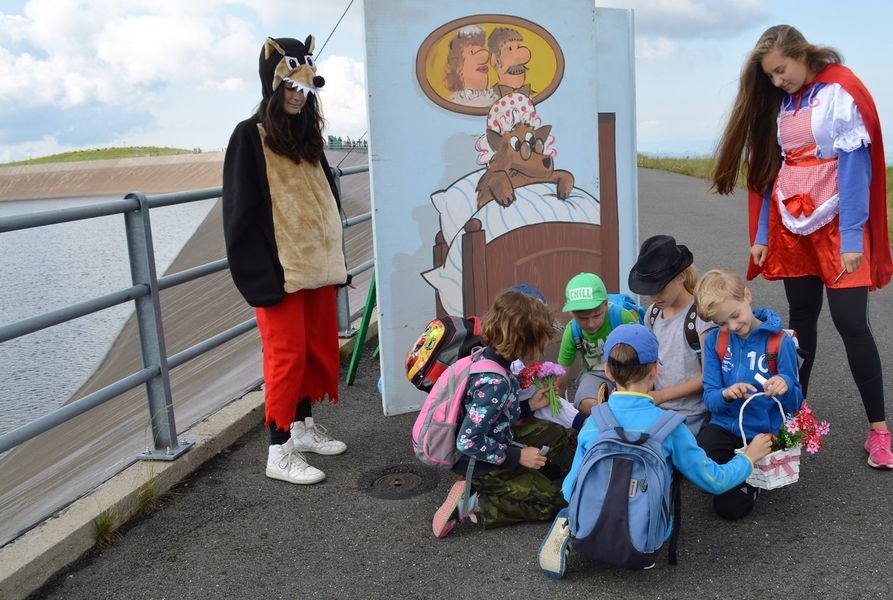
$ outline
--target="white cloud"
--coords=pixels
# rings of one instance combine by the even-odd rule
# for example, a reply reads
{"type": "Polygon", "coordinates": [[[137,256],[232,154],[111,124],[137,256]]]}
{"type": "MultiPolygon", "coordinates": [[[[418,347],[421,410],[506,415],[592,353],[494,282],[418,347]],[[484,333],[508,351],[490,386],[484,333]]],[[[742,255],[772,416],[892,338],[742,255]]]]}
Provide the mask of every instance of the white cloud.
{"type": "Polygon", "coordinates": [[[34,158],[71,150],[71,148],[59,145],[51,135],[38,140],[31,140],[25,143],[9,145],[6,144],[0,145],[0,163],[3,163],[34,158]]]}
{"type": "Polygon", "coordinates": [[[764,20],[768,13],[764,0],[597,0],[597,6],[634,9],[636,34],[640,36],[654,36],[676,38],[721,38],[764,20]]]}
{"type": "Polygon", "coordinates": [[[48,140],[66,140],[75,145],[79,132],[85,143],[95,143],[104,130],[110,144],[163,131],[177,131],[179,139],[190,133],[200,140],[185,147],[225,144],[225,134],[208,135],[192,125],[216,117],[224,130],[249,113],[261,96],[257,76],[257,58],[265,36],[303,38],[315,34],[317,58],[330,60],[323,71],[336,93],[324,93],[324,107],[333,129],[358,137],[365,129],[365,99],[362,57],[362,5],[355,1],[324,50],[324,44],[347,6],[324,3],[299,7],[287,0],[51,0],[29,0],[16,9],[17,14],[0,14],[0,140],[7,148],[30,143],[45,145],[48,140]],[[34,119],[42,112],[52,117],[34,119]],[[88,124],[95,130],[80,132],[88,124]]]}
{"type": "Polygon", "coordinates": [[[64,101],[70,104],[97,100],[109,104],[128,102],[129,93],[149,90],[155,86],[183,84],[208,85],[213,81],[242,76],[255,70],[262,36],[257,34],[249,12],[240,17],[220,13],[218,3],[200,1],[180,2],[119,1],[63,2],[33,0],[27,4],[22,17],[3,16],[0,26],[2,33],[0,53],[7,70],[16,72],[15,85],[5,81],[0,86],[0,101],[35,100],[51,104],[64,101]],[[39,93],[40,84],[52,78],[68,80],[66,93],[39,93]],[[21,49],[21,40],[27,40],[27,49],[21,49]]]}
{"type": "MultiPolygon", "coordinates": [[[[144,0],[29,0],[16,15],[0,13],[0,129],[0,140],[6,148],[21,147],[21,152],[31,156],[31,144],[46,148],[49,142],[63,147],[85,144],[120,143],[121,137],[134,138],[137,131],[161,130],[160,122],[172,122],[189,130],[192,115],[216,114],[228,128],[234,118],[217,113],[211,108],[221,105],[220,94],[245,94],[244,105],[249,106],[260,92],[247,82],[256,80],[257,58],[265,34],[257,33],[257,15],[249,9],[254,3],[243,2],[245,8],[230,11],[214,0],[191,0],[187,2],[144,0]],[[160,105],[166,91],[176,88],[183,101],[173,105],[160,105]],[[207,103],[202,95],[208,90],[218,94],[207,103]],[[34,118],[43,112],[47,118],[34,118]]],[[[265,4],[283,9],[289,2],[269,2],[265,4]]]]}
{"type": "Polygon", "coordinates": [[[367,131],[367,122],[365,96],[365,65],[360,61],[349,57],[333,55],[318,62],[318,73],[326,79],[326,84],[321,91],[320,97],[326,119],[329,124],[327,132],[335,135],[346,136],[357,139],[367,131]]]}
{"type": "Polygon", "coordinates": [[[222,80],[216,80],[206,81],[202,83],[202,88],[208,90],[226,92],[233,92],[245,90],[248,84],[244,79],[237,77],[228,77],[222,80]]]}
{"type": "Polygon", "coordinates": [[[681,52],[681,47],[679,43],[674,40],[663,37],[658,37],[654,38],[641,38],[636,40],[636,58],[640,60],[652,62],[663,61],[668,61],[678,57],[681,52]]]}
{"type": "Polygon", "coordinates": [[[10,43],[19,43],[23,40],[22,25],[24,17],[19,15],[12,15],[0,13],[0,39],[10,43]]]}

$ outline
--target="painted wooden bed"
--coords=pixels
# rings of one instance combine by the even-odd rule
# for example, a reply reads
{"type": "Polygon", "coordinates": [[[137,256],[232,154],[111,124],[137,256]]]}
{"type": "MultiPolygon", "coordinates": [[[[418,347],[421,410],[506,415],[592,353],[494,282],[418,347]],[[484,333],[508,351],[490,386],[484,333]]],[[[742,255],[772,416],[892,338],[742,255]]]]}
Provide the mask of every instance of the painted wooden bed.
{"type": "MultiPolygon", "coordinates": [[[[611,292],[619,289],[618,255],[619,249],[618,228],[615,117],[614,113],[600,113],[599,118],[599,199],[589,198],[597,204],[598,217],[588,219],[596,222],[569,222],[568,217],[561,221],[531,223],[515,227],[489,240],[485,219],[471,216],[449,241],[442,228],[436,235],[433,250],[433,271],[447,269],[451,254],[458,263],[453,271],[461,277],[461,299],[452,296],[448,303],[434,284],[438,315],[460,312],[464,315],[484,315],[494,296],[504,289],[518,283],[534,285],[543,291],[551,306],[563,306],[565,284],[576,273],[587,271],[599,274],[611,292]],[[461,243],[461,253],[457,247],[461,243]]],[[[562,201],[550,198],[556,205],[562,201]]]]}

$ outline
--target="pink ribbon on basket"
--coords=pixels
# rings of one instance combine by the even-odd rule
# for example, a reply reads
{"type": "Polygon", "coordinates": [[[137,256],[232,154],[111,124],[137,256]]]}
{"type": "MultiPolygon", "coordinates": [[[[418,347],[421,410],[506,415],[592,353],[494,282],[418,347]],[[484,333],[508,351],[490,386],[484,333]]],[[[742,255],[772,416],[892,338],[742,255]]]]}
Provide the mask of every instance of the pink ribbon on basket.
{"type": "Polygon", "coordinates": [[[793,462],[799,462],[801,456],[795,455],[787,455],[781,458],[775,457],[770,457],[770,464],[755,464],[754,467],[764,472],[775,471],[771,474],[778,476],[780,469],[784,469],[787,476],[791,477],[796,473],[790,463],[793,462]]]}

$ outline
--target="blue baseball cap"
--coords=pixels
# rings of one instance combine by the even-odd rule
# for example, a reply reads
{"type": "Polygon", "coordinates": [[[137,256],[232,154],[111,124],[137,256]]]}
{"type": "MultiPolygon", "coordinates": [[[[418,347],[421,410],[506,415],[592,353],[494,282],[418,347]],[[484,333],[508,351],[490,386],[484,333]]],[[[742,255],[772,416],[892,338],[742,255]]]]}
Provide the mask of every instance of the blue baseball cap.
{"type": "Polygon", "coordinates": [[[537,288],[533,286],[525,284],[518,284],[511,287],[512,290],[532,296],[536,298],[542,302],[542,303],[547,304],[546,298],[544,294],[537,288]]]}
{"type": "Polygon", "coordinates": [[[627,344],[635,350],[638,357],[637,363],[631,363],[642,365],[658,362],[659,358],[659,343],[654,333],[643,325],[639,324],[623,324],[612,330],[606,340],[604,347],[604,356],[608,359],[613,348],[616,344],[627,344]]]}
{"type": "MultiPolygon", "coordinates": [[[[545,295],[537,288],[533,286],[525,284],[518,284],[511,287],[511,290],[529,295],[537,299],[544,304],[548,304],[545,295]]],[[[564,324],[556,318],[553,322],[553,329],[558,332],[563,332],[565,328],[564,324]]]]}

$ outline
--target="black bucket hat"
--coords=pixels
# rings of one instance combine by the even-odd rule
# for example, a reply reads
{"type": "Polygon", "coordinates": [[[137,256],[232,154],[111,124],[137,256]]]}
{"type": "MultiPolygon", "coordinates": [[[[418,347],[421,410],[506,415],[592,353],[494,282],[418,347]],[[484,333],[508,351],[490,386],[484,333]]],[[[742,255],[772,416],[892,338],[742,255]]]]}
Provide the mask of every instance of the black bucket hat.
{"type": "Polygon", "coordinates": [[[674,237],[667,235],[657,235],[649,238],[642,244],[637,261],[629,272],[628,283],[629,287],[634,293],[642,295],[654,295],[658,293],[676,276],[690,266],[693,262],[693,255],[685,245],[677,245],[674,237]]]}

